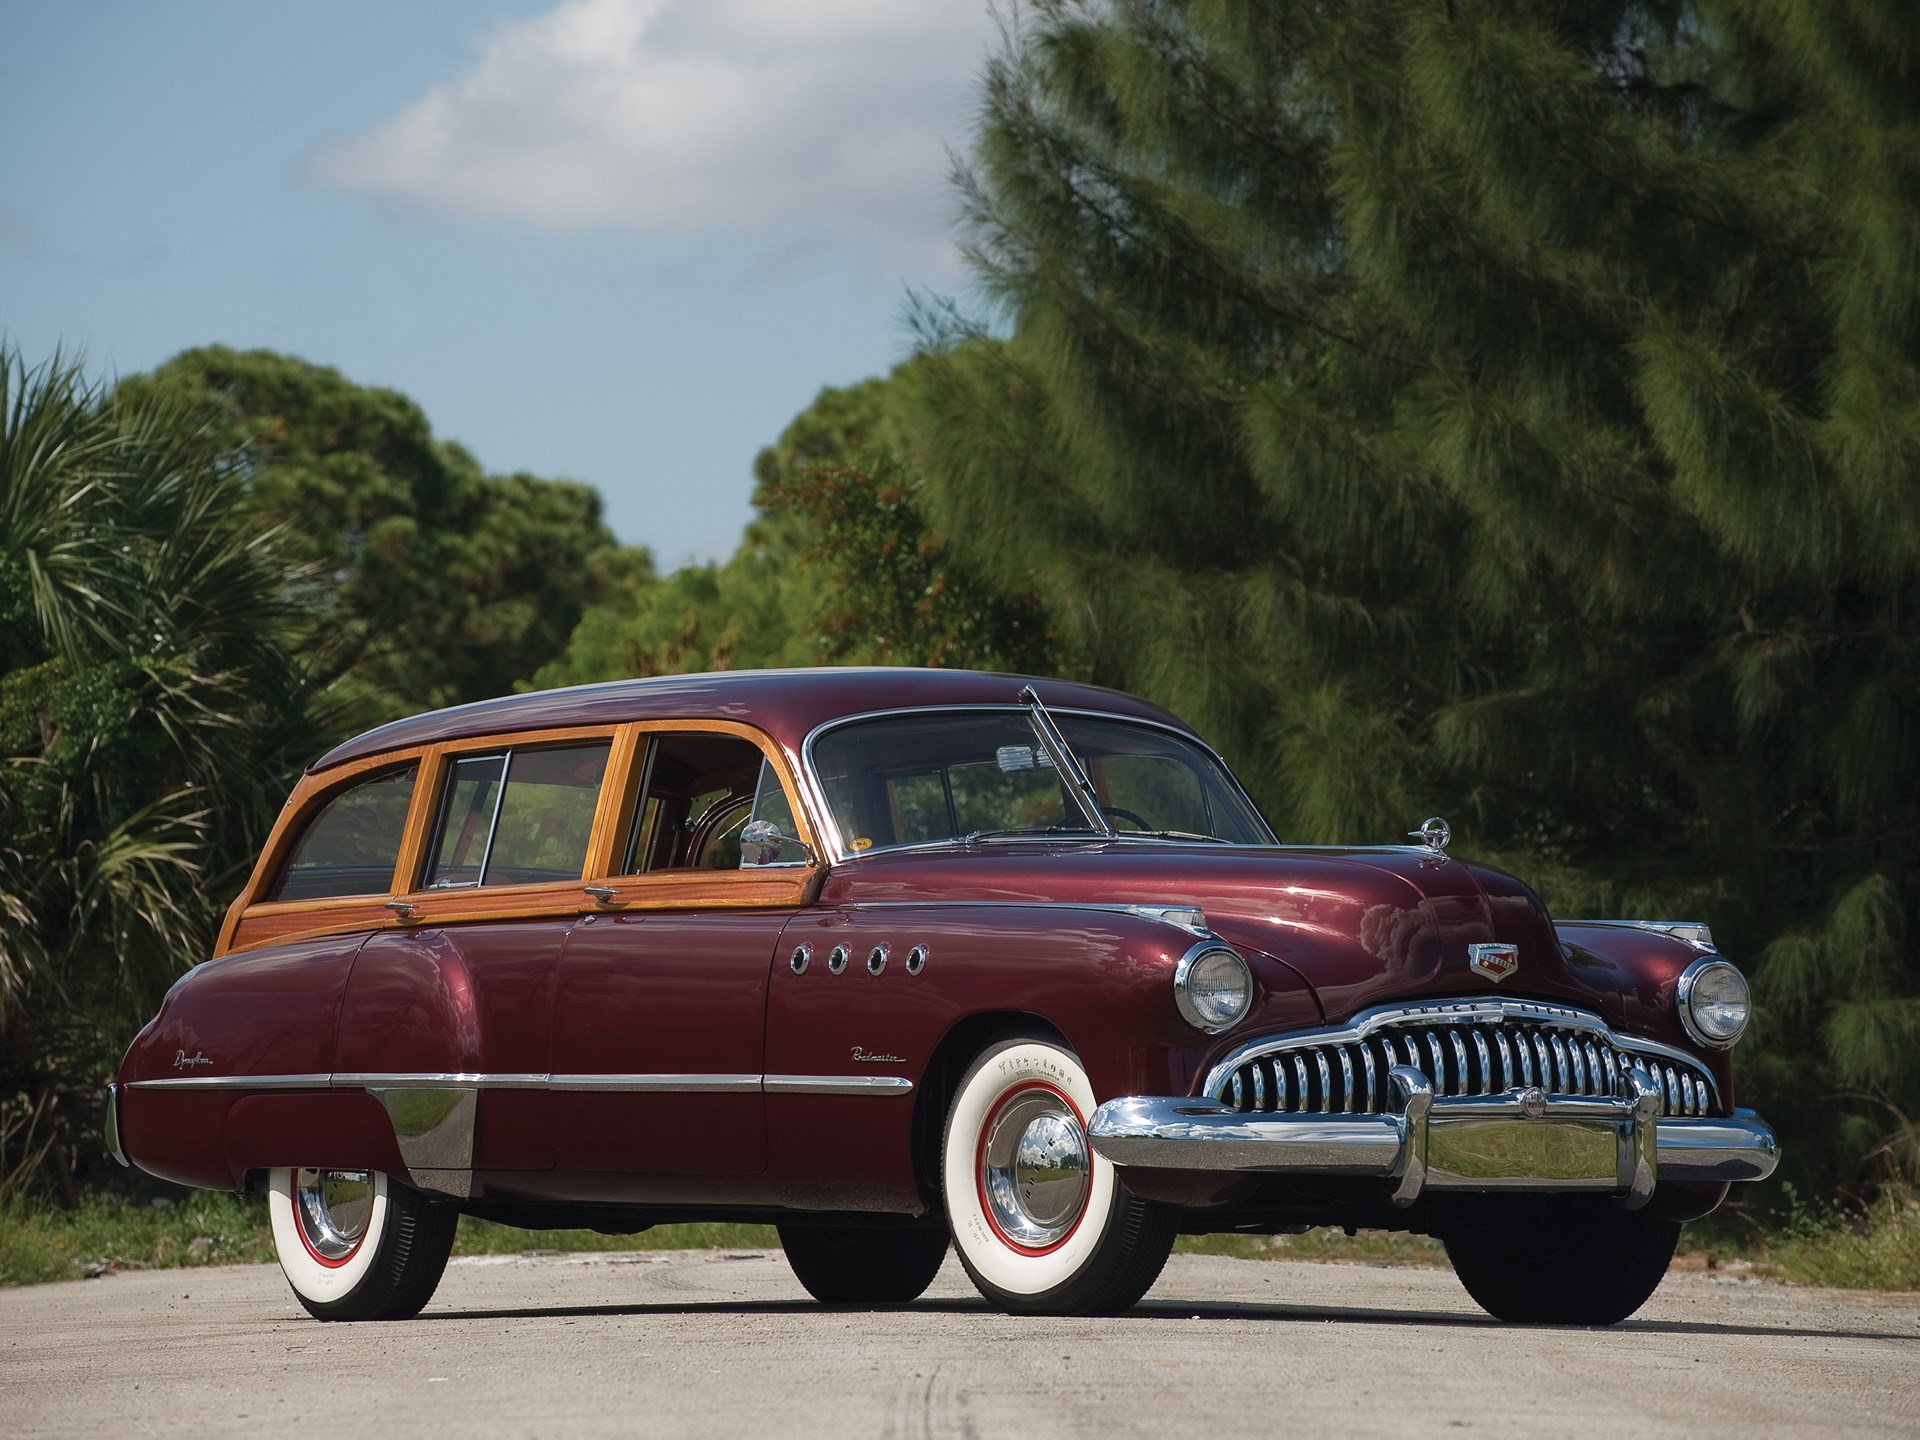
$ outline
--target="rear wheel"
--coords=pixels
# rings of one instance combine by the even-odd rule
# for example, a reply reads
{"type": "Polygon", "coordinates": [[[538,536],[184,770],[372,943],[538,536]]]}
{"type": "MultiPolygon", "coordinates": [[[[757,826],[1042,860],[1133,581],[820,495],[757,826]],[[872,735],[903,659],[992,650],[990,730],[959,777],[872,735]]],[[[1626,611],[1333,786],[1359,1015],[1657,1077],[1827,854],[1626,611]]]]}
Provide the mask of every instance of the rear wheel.
{"type": "Polygon", "coordinates": [[[945,1258],[949,1238],[945,1222],[937,1217],[927,1223],[909,1226],[834,1227],[797,1224],[780,1224],[779,1235],[790,1266],[806,1290],[823,1304],[903,1304],[918,1298],[932,1282],[945,1258]]]}
{"type": "Polygon", "coordinates": [[[300,1168],[272,1170],[269,1180],[269,1212],[276,1250],[282,1269],[302,1306],[321,1320],[405,1319],[417,1314],[433,1295],[451,1250],[458,1217],[453,1208],[434,1204],[419,1193],[379,1172],[300,1168]]]}
{"type": "Polygon", "coordinates": [[[1621,1209],[1606,1197],[1491,1196],[1444,1229],[1441,1235],[1458,1278],[1475,1301],[1496,1318],[1515,1323],[1613,1325],[1635,1313],[1653,1293],[1666,1272],[1680,1233],[1681,1223],[1621,1209]]]}
{"type": "Polygon", "coordinates": [[[1176,1235],[1172,1212],[1137,1198],[1122,1185],[1112,1165],[1092,1152],[1084,1129],[1097,1100],[1075,1055],[1052,1041],[1019,1037],[991,1046],[977,1058],[958,1088],[948,1116],[942,1159],[942,1188],[956,1250],[975,1285],[989,1301],[1010,1312],[1057,1314],[1113,1314],[1129,1308],[1150,1288],[1164,1266],[1176,1235]]]}

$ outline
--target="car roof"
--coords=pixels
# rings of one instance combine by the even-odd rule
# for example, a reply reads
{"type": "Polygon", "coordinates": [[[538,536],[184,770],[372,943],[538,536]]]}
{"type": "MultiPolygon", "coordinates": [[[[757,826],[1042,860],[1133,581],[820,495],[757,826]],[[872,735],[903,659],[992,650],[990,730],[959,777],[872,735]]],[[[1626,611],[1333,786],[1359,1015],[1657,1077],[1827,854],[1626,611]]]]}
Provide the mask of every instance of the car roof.
{"type": "Polygon", "coordinates": [[[649,720],[732,720],[755,726],[797,756],[808,733],[830,720],[869,712],[930,707],[1018,704],[1021,687],[1031,684],[1051,709],[1082,709],[1151,720],[1192,733],[1171,713],[1123,692],[1081,683],[1021,675],[921,667],[830,667],[805,669],[729,671],[623,680],[514,695],[447,708],[391,722],[334,747],[308,767],[311,774],[359,759],[417,746],[508,732],[649,720]]]}

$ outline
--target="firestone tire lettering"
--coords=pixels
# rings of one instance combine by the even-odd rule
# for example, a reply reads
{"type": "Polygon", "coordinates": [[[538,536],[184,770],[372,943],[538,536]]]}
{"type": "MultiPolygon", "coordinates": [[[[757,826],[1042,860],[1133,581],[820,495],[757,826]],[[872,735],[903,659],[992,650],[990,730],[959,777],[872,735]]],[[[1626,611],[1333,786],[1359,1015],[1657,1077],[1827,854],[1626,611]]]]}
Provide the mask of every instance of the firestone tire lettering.
{"type": "Polygon", "coordinates": [[[962,1081],[949,1112],[942,1157],[942,1187],[955,1247],[975,1284],[989,1300],[1009,1310],[1045,1313],[1112,1313],[1130,1307],[1156,1278],[1171,1248],[1174,1232],[1171,1217],[1126,1192],[1110,1163],[1091,1153],[1087,1195],[1073,1230],[1054,1245],[1037,1252],[1014,1247],[985,1214],[980,1196],[979,1155],[984,1129],[1006,1098],[1029,1086],[1041,1086],[1066,1097],[1083,1123],[1099,1103],[1077,1057],[1051,1042],[1015,1038],[983,1054],[962,1081]]]}
{"type": "Polygon", "coordinates": [[[351,1296],[365,1279],[378,1254],[387,1229],[389,1205],[389,1179],[383,1174],[374,1174],[374,1199],[366,1230],[354,1252],[341,1265],[324,1265],[311,1254],[300,1233],[293,1195],[293,1170],[276,1168],[270,1172],[268,1199],[271,1227],[279,1263],[292,1288],[303,1300],[326,1306],[351,1296]]]}
{"type": "Polygon", "coordinates": [[[303,1237],[294,1191],[297,1173],[286,1168],[269,1171],[269,1210],[278,1259],[298,1301],[316,1319],[331,1321],[399,1320],[413,1317],[431,1300],[450,1254],[458,1223],[458,1212],[383,1174],[373,1173],[374,1200],[367,1224],[350,1254],[337,1263],[322,1263],[303,1237]]]}

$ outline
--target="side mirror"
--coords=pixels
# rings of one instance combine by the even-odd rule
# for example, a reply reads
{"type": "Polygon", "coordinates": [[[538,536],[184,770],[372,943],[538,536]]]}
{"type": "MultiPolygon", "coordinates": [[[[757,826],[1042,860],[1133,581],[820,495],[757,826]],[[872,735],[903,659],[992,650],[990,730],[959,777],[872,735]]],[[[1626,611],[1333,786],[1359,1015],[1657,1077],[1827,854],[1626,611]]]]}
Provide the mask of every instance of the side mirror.
{"type": "Polygon", "coordinates": [[[799,839],[785,835],[772,820],[756,820],[748,822],[740,831],[741,868],[757,868],[814,864],[816,858],[811,848],[799,839]]]}

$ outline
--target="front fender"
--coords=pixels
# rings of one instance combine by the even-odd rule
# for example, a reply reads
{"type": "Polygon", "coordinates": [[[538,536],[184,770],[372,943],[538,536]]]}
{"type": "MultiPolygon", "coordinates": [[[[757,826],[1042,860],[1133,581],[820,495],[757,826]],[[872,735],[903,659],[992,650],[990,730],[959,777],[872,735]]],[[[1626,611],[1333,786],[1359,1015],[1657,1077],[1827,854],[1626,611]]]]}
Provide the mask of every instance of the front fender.
{"type": "Polygon", "coordinates": [[[1660,1040],[1693,1054],[1706,1063],[1726,1104],[1734,1103],[1729,1051],[1703,1047],[1689,1036],[1680,1020],[1677,999],[1678,980],[1690,965],[1715,953],[1688,941],[1629,921],[1557,921],[1556,930],[1573,966],[1586,975],[1595,987],[1607,991],[1614,1013],[1607,1017],[1624,1033],[1660,1040]]]}
{"type": "MultiPolygon", "coordinates": [[[[922,1204],[912,1165],[914,1114],[926,1105],[931,1063],[961,1026],[993,1014],[1028,1014],[1060,1033],[1080,1059],[1098,1096],[1185,1093],[1228,1037],[1206,1036],[1183,1021],[1173,1003],[1172,976],[1181,956],[1204,939],[1178,926],[1113,907],[971,903],[849,906],[804,913],[785,927],[769,988],[765,1068],[774,1164],[794,1203],[812,1208],[916,1211],[922,1204]],[[868,1098],[781,1092],[776,1077],[861,1077],[908,1079],[914,1091],[868,1098]],[[909,973],[905,959],[917,948],[925,958],[919,973],[909,973]],[[843,947],[847,964],[836,974],[828,961],[843,947]],[[794,955],[805,946],[806,964],[797,970],[794,955]]],[[[1236,1030],[1316,1025],[1320,1013],[1309,988],[1294,971],[1265,955],[1243,951],[1256,977],[1255,1013],[1236,1030]]]]}

